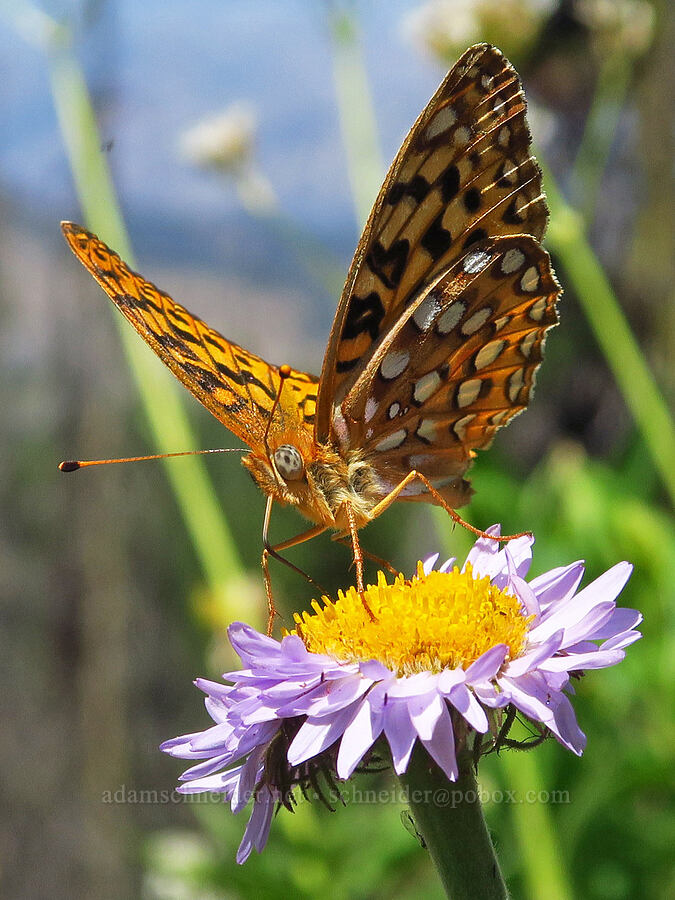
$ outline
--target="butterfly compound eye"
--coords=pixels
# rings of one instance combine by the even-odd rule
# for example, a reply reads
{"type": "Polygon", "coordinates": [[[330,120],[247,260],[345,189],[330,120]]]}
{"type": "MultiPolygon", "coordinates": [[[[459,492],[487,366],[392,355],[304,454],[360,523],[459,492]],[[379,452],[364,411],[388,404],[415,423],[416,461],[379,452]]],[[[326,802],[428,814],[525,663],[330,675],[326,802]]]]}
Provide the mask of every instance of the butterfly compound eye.
{"type": "Polygon", "coordinates": [[[296,447],[292,445],[282,445],[274,451],[274,462],[277,470],[284,480],[289,481],[298,480],[302,478],[304,471],[304,465],[302,457],[300,453],[296,447]]]}

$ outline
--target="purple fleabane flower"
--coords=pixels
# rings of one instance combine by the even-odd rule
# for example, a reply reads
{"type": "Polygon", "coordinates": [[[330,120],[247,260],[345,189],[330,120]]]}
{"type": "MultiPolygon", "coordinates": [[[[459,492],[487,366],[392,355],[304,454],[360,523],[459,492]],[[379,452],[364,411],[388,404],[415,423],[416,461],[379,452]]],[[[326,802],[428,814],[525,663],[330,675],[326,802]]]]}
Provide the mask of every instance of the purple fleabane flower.
{"type": "MultiPolygon", "coordinates": [[[[451,559],[435,570],[438,554],[419,564],[415,578],[397,577],[391,585],[380,573],[377,585],[368,587],[364,599],[352,587],[335,602],[313,603],[314,613],[295,616],[296,628],[279,642],[239,622],[229,628],[229,638],[245,669],[224,674],[225,684],[198,679],[195,684],[206,693],[206,707],[215,724],[208,729],[164,742],[162,751],[196,763],[182,775],[180,793],[221,792],[237,813],[253,798],[253,810],[236,858],[240,863],[265,846],[274,810],[280,803],[292,809],[294,786],[317,786],[317,773],[346,780],[367,759],[377,741],[389,753],[396,774],[405,772],[418,740],[451,781],[458,778],[464,754],[492,750],[504,737],[504,722],[518,710],[544,733],[551,732],[563,746],[580,755],[586,743],[565,690],[573,693],[569,677],[584,670],[612,666],[623,659],[626,647],[639,638],[640,612],[617,607],[615,601],[631,574],[631,564],[619,563],[577,593],[585,569],[581,561],[552,570],[527,582],[533,538],[523,536],[504,545],[483,537],[474,544],[461,571],[451,559]]],[[[496,525],[488,533],[500,534],[496,525]]]]}

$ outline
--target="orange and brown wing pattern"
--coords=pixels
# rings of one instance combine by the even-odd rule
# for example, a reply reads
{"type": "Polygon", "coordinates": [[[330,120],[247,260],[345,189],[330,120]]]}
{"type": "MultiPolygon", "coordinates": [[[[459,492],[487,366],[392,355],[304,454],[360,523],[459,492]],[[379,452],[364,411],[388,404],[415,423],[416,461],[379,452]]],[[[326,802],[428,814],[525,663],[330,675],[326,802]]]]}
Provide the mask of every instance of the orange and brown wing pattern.
{"type": "MultiPolygon", "coordinates": [[[[471,246],[449,270],[417,297],[377,349],[368,366],[342,404],[344,442],[367,450],[376,468],[393,485],[412,469],[422,472],[439,486],[467,470],[474,450],[488,447],[496,431],[527,406],[542,357],[546,331],[557,323],[556,302],[560,289],[551,268],[549,256],[531,236],[515,236],[487,240],[471,246]]],[[[420,493],[420,485],[412,484],[407,494],[420,493]]]]}
{"type": "Polygon", "coordinates": [[[448,75],[411,130],[392,165],[379,194],[354,257],[333,327],[323,366],[317,418],[317,438],[321,440],[331,434],[333,410],[359,378],[373,352],[420,290],[457,261],[469,247],[488,238],[516,234],[528,234],[539,240],[545,231],[548,216],[538,164],[530,152],[530,135],[525,116],[526,104],[517,73],[499,50],[488,45],[477,45],[465,53],[448,75]]]}
{"type": "MultiPolygon", "coordinates": [[[[124,316],[175,375],[219,421],[254,449],[260,447],[279,386],[278,368],[228,340],[151,283],[130,269],[120,257],[95,235],[76,224],[64,222],[61,229],[73,252],[99,283],[124,316]]],[[[275,415],[280,418],[279,427],[304,427],[313,430],[317,393],[317,379],[313,376],[293,370],[285,383],[283,402],[275,415]]]]}

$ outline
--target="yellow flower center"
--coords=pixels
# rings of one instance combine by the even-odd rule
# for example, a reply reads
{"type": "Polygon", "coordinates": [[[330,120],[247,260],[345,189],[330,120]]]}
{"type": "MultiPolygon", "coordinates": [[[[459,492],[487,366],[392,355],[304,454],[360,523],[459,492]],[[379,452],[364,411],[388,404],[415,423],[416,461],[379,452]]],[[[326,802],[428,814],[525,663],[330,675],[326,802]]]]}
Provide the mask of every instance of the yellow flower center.
{"type": "Polygon", "coordinates": [[[508,660],[517,657],[523,648],[531,617],[524,616],[519,598],[492,585],[489,577],[475,578],[469,563],[463,573],[456,566],[451,573],[433,571],[426,576],[419,562],[416,576],[409,581],[399,574],[390,586],[380,571],[377,586],[368,586],[363,595],[371,616],[355,587],[339,592],[337,602],[324,597],[322,603],[312,602],[314,613],[294,614],[296,628],[290,633],[299,635],[309,650],[347,661],[378,660],[400,676],[423,671],[438,672],[445,668],[467,667],[495,644],[503,643],[509,646],[508,660]]]}

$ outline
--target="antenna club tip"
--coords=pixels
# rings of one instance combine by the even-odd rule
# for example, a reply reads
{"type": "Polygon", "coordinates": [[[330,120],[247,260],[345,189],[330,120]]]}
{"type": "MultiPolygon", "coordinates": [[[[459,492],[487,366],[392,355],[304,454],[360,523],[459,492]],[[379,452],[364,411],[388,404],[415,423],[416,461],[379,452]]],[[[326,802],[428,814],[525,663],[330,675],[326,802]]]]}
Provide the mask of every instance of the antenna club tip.
{"type": "Polygon", "coordinates": [[[66,460],[59,463],[58,467],[60,471],[65,472],[69,472],[74,471],[80,468],[80,462],[75,460],[66,460]]]}
{"type": "Polygon", "coordinates": [[[279,374],[280,378],[285,380],[291,376],[292,369],[288,364],[284,364],[279,367],[279,374]]]}

